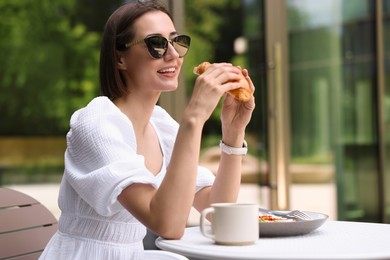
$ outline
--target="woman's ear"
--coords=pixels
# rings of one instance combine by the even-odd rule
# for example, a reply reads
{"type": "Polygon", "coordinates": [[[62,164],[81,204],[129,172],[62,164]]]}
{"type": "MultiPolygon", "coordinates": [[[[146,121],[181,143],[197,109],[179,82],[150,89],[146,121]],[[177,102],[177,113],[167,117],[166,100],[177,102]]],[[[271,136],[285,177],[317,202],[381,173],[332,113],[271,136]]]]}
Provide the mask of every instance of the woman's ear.
{"type": "Polygon", "coordinates": [[[125,70],[127,69],[124,57],[121,54],[117,53],[117,68],[120,70],[125,70]]]}

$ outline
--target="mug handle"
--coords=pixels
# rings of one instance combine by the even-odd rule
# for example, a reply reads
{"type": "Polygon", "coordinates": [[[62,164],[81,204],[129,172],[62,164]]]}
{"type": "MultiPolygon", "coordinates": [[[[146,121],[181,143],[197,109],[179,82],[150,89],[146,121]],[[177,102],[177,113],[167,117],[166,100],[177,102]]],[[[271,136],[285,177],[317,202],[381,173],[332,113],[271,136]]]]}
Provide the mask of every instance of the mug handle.
{"type": "Polygon", "coordinates": [[[214,212],[214,208],[212,207],[208,208],[207,208],[202,211],[200,217],[200,229],[202,234],[206,237],[210,238],[214,240],[215,238],[211,231],[209,232],[205,229],[206,223],[206,219],[207,215],[215,213],[214,212]]]}

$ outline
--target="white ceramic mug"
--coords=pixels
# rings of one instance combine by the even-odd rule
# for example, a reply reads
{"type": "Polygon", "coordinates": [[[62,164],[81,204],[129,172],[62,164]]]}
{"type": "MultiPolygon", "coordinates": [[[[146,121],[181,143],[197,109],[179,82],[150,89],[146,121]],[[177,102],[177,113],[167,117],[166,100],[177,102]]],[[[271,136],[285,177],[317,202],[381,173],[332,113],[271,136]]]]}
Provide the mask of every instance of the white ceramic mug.
{"type": "Polygon", "coordinates": [[[205,209],[201,212],[200,219],[200,230],[203,235],[214,240],[216,244],[231,245],[247,245],[255,243],[259,237],[258,205],[254,204],[232,203],[216,203],[211,205],[211,207],[205,209]],[[206,228],[206,219],[209,214],[211,218],[211,230],[206,228]]]}

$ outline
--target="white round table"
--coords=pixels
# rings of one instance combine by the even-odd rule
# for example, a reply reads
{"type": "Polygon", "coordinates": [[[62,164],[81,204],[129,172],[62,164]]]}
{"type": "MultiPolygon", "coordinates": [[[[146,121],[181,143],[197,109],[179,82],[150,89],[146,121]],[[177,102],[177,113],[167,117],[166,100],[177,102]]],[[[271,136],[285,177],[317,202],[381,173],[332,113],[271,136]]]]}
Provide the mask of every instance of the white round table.
{"type": "Polygon", "coordinates": [[[253,245],[245,246],[229,246],[217,245],[211,240],[203,236],[200,232],[199,227],[194,227],[186,228],[184,236],[179,240],[166,240],[159,237],[156,241],[156,245],[161,249],[181,254],[193,259],[206,259],[210,260],[219,259],[251,260],[258,259],[278,260],[287,259],[297,259],[301,260],[308,259],[359,259],[363,260],[378,259],[390,259],[390,224],[384,224],[337,221],[328,221],[323,225],[309,234],[297,236],[261,238],[253,245]]]}

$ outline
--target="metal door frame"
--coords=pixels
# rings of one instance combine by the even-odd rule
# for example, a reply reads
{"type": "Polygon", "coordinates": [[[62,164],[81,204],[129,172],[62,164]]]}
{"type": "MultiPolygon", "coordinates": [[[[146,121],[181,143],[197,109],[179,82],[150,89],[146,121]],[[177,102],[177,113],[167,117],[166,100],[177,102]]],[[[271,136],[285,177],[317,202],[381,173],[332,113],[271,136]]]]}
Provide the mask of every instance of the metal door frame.
{"type": "Polygon", "coordinates": [[[274,209],[289,209],[290,203],[290,198],[289,189],[291,180],[289,168],[290,162],[290,132],[289,97],[288,55],[287,14],[287,8],[285,0],[265,0],[264,4],[265,24],[265,35],[267,59],[267,81],[268,103],[268,129],[269,171],[270,193],[270,207],[274,209]]]}

